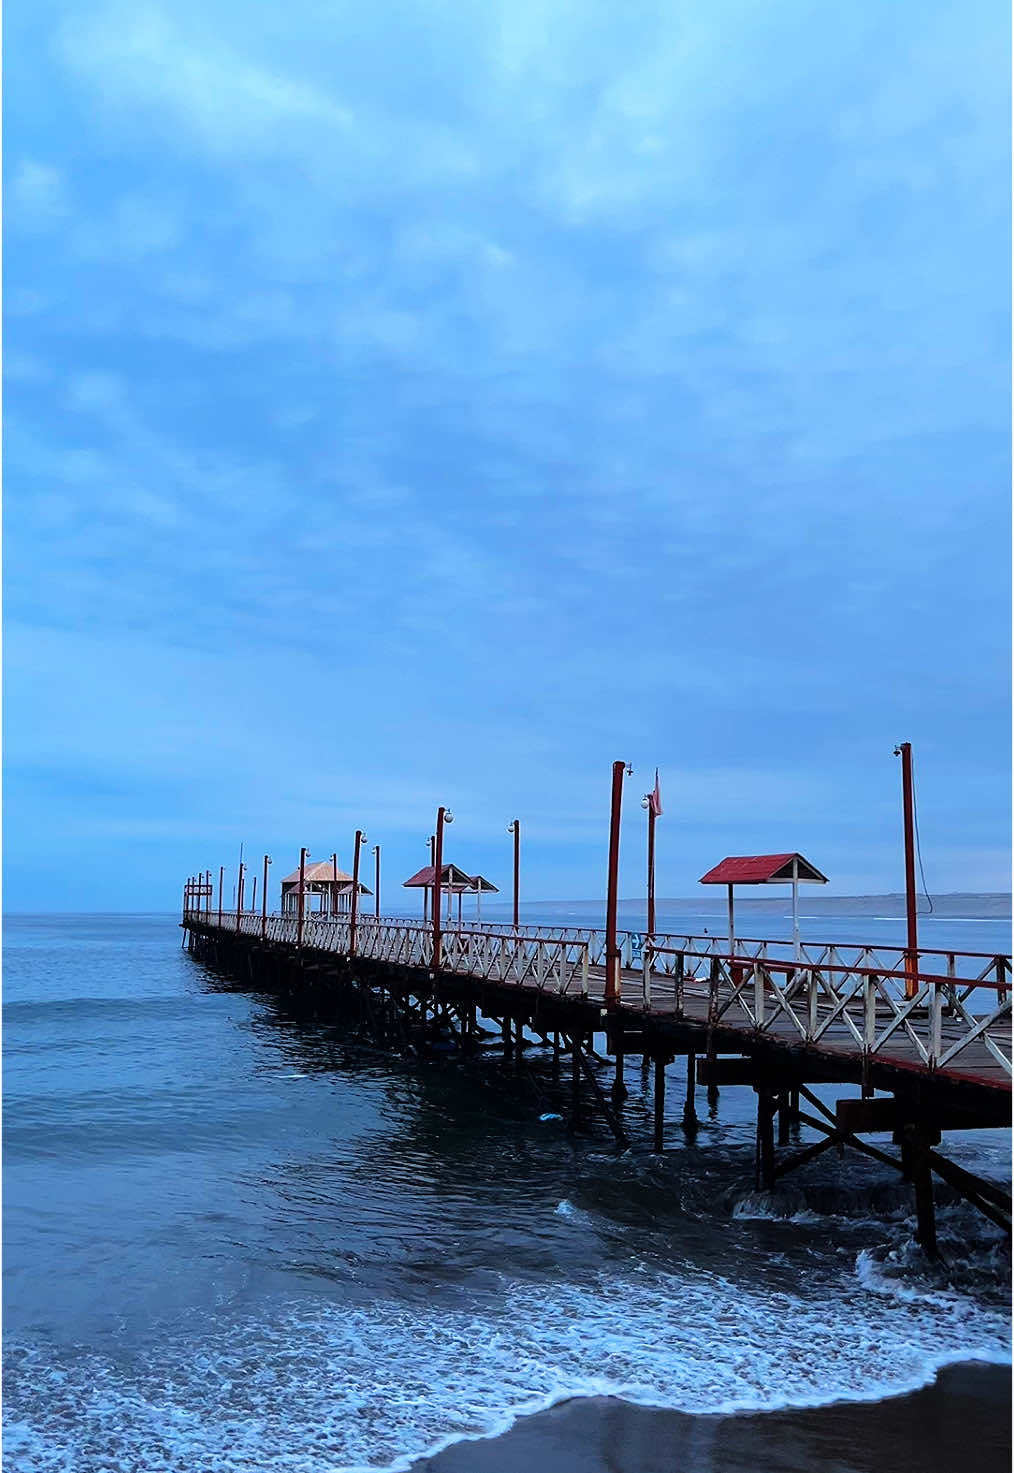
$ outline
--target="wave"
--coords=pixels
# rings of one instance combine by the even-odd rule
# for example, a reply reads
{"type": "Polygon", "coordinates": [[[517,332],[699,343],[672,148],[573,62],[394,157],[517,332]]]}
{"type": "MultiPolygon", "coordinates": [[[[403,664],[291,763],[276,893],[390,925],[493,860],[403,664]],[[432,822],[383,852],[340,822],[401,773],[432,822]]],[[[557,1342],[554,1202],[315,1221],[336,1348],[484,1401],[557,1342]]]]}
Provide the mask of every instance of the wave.
{"type": "Polygon", "coordinates": [[[917,1286],[911,1297],[894,1292],[895,1265],[861,1256],[831,1278],[817,1271],[805,1293],[744,1286],[694,1264],[680,1274],[640,1265],[625,1273],[603,1271],[587,1284],[538,1285],[507,1280],[450,1308],[382,1300],[359,1306],[325,1304],[313,1297],[277,1305],[270,1315],[240,1317],[225,1312],[161,1335],[132,1355],[7,1343],[7,1456],[43,1473],[72,1466],[80,1473],[115,1467],[123,1473],[166,1473],[183,1465],[194,1473],[234,1473],[253,1467],[296,1473],[377,1470],[402,1473],[416,1460],[461,1439],[496,1436],[520,1417],[575,1397],[606,1395],[692,1413],[720,1413],[878,1399],[927,1385],[945,1364],[975,1359],[1003,1364],[1008,1356],[1008,1316],[959,1293],[917,1286]]]}

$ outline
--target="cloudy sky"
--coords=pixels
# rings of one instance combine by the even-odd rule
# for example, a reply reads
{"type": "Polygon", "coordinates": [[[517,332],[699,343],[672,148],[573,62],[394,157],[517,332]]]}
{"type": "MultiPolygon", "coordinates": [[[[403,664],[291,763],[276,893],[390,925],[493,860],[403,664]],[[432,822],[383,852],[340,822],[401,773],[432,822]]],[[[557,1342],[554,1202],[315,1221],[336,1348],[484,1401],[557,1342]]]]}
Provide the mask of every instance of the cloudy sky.
{"type": "Polygon", "coordinates": [[[452,857],[509,885],[509,819],[522,818],[528,896],[575,899],[603,893],[610,762],[629,759],[622,891],[640,893],[644,794],[660,766],[659,893],[684,896],[723,854],[801,848],[845,894],[902,888],[897,740],[914,742],[926,876],[932,891],[1008,888],[1009,34],[1002,0],[843,5],[567,0],[243,0],[19,0],[6,11],[6,908],[171,909],[186,872],[270,850],[282,875],[302,844],[347,861],[357,823],[385,848],[388,907],[402,904],[395,882],[424,862],[436,804],[454,807],[452,857]]]}

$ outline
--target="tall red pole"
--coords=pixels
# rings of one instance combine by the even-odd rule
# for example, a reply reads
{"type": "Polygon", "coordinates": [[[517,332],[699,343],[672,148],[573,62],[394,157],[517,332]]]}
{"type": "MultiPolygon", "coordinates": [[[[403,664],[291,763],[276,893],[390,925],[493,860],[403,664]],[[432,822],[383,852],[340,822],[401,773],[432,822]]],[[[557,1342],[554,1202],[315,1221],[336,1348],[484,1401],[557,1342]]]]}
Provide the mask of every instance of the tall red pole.
{"type": "Polygon", "coordinates": [[[452,816],[449,810],[442,806],[437,811],[436,833],[432,841],[434,846],[433,887],[433,914],[432,919],[433,931],[432,966],[435,973],[441,968],[441,875],[443,860],[443,831],[445,822],[452,822],[452,816]]]}
{"type": "Polygon", "coordinates": [[[917,927],[913,784],[911,743],[903,742],[894,750],[902,759],[903,812],[904,830],[907,936],[906,967],[906,998],[914,997],[918,989],[917,979],[919,960],[917,927]]]}
{"type": "Polygon", "coordinates": [[[356,932],[358,913],[359,876],[360,866],[360,853],[362,844],[366,836],[363,832],[357,829],[355,833],[352,889],[351,900],[350,925],[350,956],[354,956],[356,949],[356,932]]]}
{"type": "Polygon", "coordinates": [[[519,894],[520,872],[520,821],[516,817],[509,826],[509,832],[513,832],[514,840],[513,889],[513,926],[516,931],[519,927],[519,894]]]}
{"type": "Polygon", "coordinates": [[[221,929],[223,922],[223,892],[225,867],[223,864],[219,871],[218,900],[218,925],[221,929]]]}
{"type": "Polygon", "coordinates": [[[238,934],[240,929],[240,918],[242,909],[244,882],[245,865],[243,861],[239,862],[237,892],[236,919],[235,929],[238,934]]]}
{"type": "Polygon", "coordinates": [[[626,771],[632,771],[624,761],[615,761],[612,770],[612,783],[606,921],[606,954],[605,999],[607,1006],[619,1003],[621,993],[620,980],[620,954],[617,942],[618,870],[623,779],[626,771]]]}
{"type": "Polygon", "coordinates": [[[380,853],[381,853],[379,844],[374,846],[375,866],[375,917],[379,920],[381,913],[380,890],[380,853]]]}
{"type": "Polygon", "coordinates": [[[212,883],[212,871],[209,870],[204,873],[206,888],[206,904],[205,909],[210,922],[211,903],[213,890],[212,883]]]}
{"type": "Polygon", "coordinates": [[[336,852],[331,855],[332,861],[332,887],[329,907],[332,919],[337,914],[338,906],[338,888],[337,879],[338,875],[337,856],[336,852]]]}
{"type": "Polygon", "coordinates": [[[653,936],[655,931],[655,830],[656,816],[653,805],[649,802],[648,813],[647,861],[647,929],[649,936],[653,936]]]}
{"type": "Polygon", "coordinates": [[[266,928],[268,893],[268,868],[271,863],[270,857],[266,854],[263,859],[262,902],[261,934],[262,940],[266,938],[266,928]]]}
{"type": "Polygon", "coordinates": [[[302,846],[300,850],[298,903],[297,914],[297,949],[301,949],[302,945],[304,923],[305,903],[304,891],[305,887],[305,860],[310,851],[302,846]]]}

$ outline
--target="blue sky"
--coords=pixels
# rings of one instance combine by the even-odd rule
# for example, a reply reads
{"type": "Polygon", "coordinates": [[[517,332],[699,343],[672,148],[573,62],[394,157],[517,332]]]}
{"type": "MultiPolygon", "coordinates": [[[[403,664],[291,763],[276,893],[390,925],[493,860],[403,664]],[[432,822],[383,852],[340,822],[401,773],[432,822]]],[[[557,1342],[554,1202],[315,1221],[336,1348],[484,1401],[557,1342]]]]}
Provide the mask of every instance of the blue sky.
{"type": "Polygon", "coordinates": [[[902,888],[897,740],[914,742],[926,873],[931,890],[1008,888],[1009,23],[1000,1],[846,6],[502,0],[357,4],[23,0],[6,11],[6,263],[5,904],[8,909],[169,909],[187,872],[270,850],[279,879],[303,844],[347,861],[357,823],[385,850],[385,905],[403,904],[395,883],[423,863],[437,803],[454,807],[452,858],[509,886],[511,817],[524,822],[527,895],[583,899],[603,893],[610,762],[629,759],[621,891],[641,893],[644,793],[662,768],[658,893],[684,896],[723,854],[801,848],[845,894],[902,888]]]}

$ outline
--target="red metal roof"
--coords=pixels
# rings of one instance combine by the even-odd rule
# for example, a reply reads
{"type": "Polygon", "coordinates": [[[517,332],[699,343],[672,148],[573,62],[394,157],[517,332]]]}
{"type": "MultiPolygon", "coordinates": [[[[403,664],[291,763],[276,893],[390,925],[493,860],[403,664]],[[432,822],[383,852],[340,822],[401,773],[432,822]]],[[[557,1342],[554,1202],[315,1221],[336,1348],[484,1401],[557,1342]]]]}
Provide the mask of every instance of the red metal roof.
{"type": "Polygon", "coordinates": [[[701,877],[700,884],[754,884],[791,882],[792,878],[792,860],[798,861],[798,878],[800,882],[827,883],[827,878],[796,851],[782,854],[728,857],[701,877]]]}
{"type": "MultiPolygon", "coordinates": [[[[443,865],[441,873],[441,884],[444,889],[450,885],[468,888],[472,883],[472,877],[451,862],[443,865]]],[[[425,866],[403,883],[403,887],[416,888],[432,887],[434,883],[435,866],[425,866]]]]}

